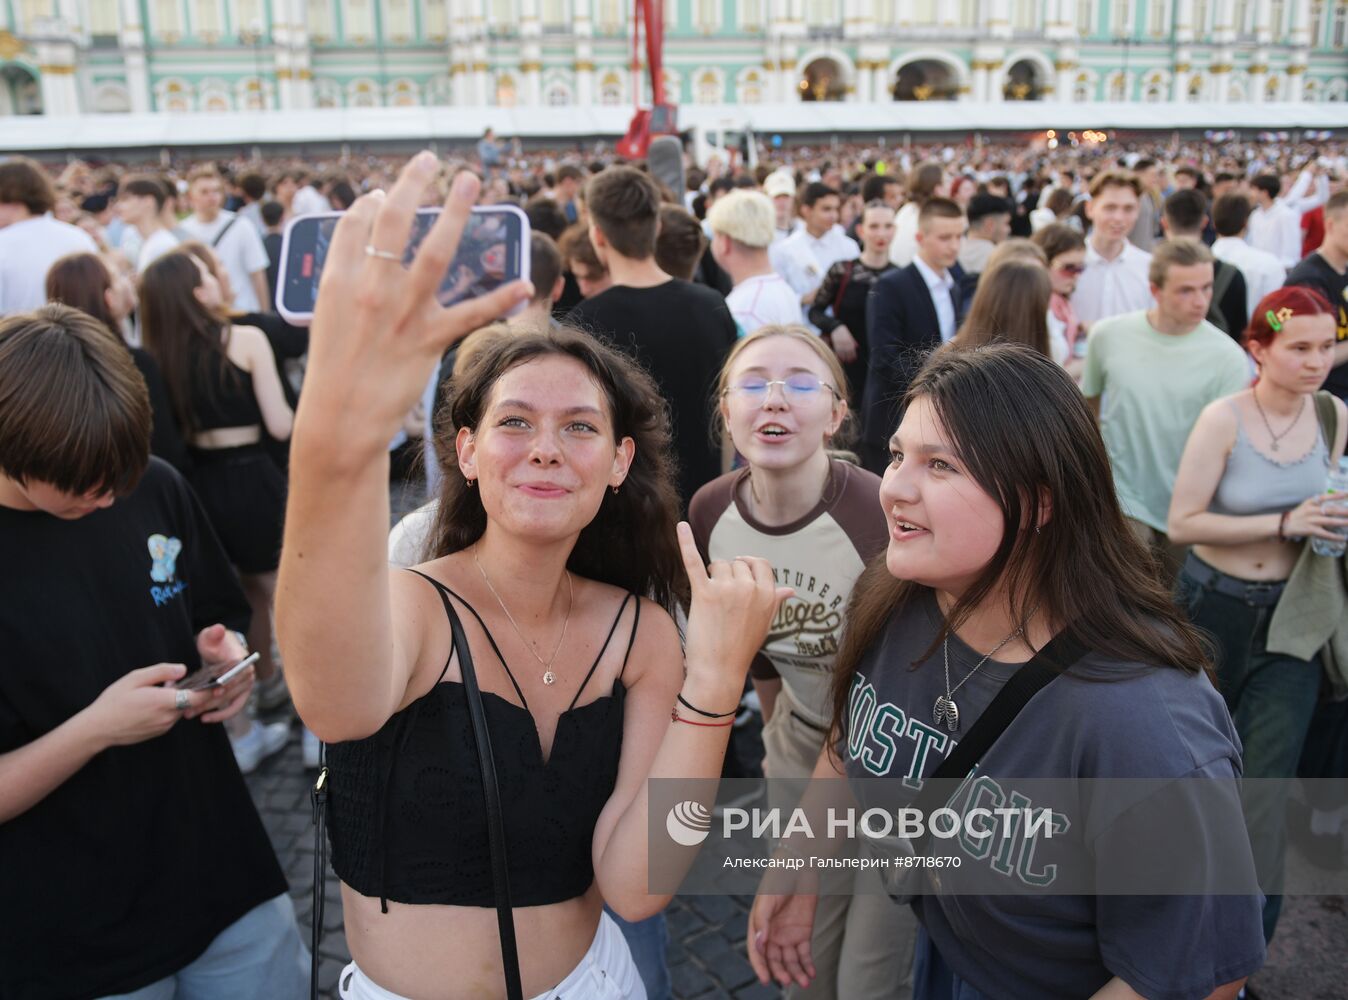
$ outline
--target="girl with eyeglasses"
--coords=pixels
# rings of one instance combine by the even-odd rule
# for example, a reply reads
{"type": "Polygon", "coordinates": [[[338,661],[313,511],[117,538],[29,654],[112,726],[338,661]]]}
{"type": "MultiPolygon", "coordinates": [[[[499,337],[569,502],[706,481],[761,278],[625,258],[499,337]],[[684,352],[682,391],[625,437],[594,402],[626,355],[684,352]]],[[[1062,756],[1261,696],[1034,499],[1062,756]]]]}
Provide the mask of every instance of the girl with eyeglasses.
{"type": "MultiPolygon", "coordinates": [[[[795,586],[795,596],[782,604],[749,670],[764,713],[765,774],[774,781],[768,792],[772,806],[790,806],[776,779],[808,778],[827,738],[834,659],[844,626],[847,597],[867,561],[885,547],[885,523],[878,502],[879,478],[829,451],[848,420],[847,383],[836,355],[805,327],[769,325],[738,341],[723,366],[718,383],[719,421],[746,465],[703,486],[692,499],[689,518],[698,547],[706,560],[722,560],[735,553],[764,557],[780,572],[778,582],[795,586]]],[[[822,898],[813,943],[820,974],[809,987],[791,987],[789,996],[814,1000],[906,997],[914,929],[912,917],[879,892],[874,871],[857,875],[858,892],[822,898]]]]}

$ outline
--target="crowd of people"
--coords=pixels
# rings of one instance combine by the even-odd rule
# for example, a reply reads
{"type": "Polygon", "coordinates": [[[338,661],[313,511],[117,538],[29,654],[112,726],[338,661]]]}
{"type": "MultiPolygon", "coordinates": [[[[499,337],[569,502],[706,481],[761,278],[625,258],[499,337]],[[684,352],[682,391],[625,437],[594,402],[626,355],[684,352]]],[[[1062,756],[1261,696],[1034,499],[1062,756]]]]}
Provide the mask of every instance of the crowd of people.
{"type": "MultiPolygon", "coordinates": [[[[8,566],[0,617],[10,654],[0,669],[0,856],[21,860],[0,883],[0,996],[13,999],[303,997],[311,971],[277,859],[241,778],[286,746],[298,714],[306,764],[319,778],[352,961],[338,981],[347,1000],[489,996],[671,998],[664,894],[651,892],[650,779],[745,777],[780,779],[889,779],[913,790],[1003,707],[1002,691],[1049,655],[1057,671],[998,733],[977,767],[989,778],[1348,778],[1348,507],[1327,490],[1348,438],[1348,161],[1337,142],[984,144],[763,149],[752,167],[731,156],[669,178],[599,150],[523,150],[486,136],[473,158],[127,164],[0,162],[0,552],[8,566]],[[530,219],[530,279],[443,308],[434,297],[468,212],[477,204],[517,204],[530,219]],[[283,227],[295,216],[340,210],[311,328],[291,326],[275,310],[283,227]],[[417,208],[446,206],[408,266],[400,264],[417,208]],[[225,684],[176,686],[189,672],[228,668],[252,650],[259,658],[225,684]],[[410,489],[417,507],[394,524],[389,483],[410,489]]],[[[863,870],[841,895],[772,886],[754,899],[745,949],[760,979],[807,998],[1247,997],[1279,918],[1289,783],[1243,808],[1261,892],[1215,896],[922,896],[905,906],[863,870]]],[[[1348,804],[1327,793],[1298,810],[1290,835],[1318,864],[1343,866],[1348,804]]]]}

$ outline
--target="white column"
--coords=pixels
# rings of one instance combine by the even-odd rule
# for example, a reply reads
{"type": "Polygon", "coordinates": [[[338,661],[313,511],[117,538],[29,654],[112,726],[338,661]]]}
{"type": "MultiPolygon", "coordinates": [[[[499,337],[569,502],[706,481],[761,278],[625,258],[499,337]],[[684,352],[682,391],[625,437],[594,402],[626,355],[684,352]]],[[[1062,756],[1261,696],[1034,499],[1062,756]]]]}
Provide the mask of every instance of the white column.
{"type": "Polygon", "coordinates": [[[988,88],[989,72],[985,61],[975,58],[972,63],[973,77],[973,90],[972,97],[975,102],[986,102],[988,98],[988,88]]]}
{"type": "Polygon", "coordinates": [[[780,56],[778,63],[779,92],[782,96],[783,101],[799,100],[797,53],[797,47],[793,44],[783,44],[780,50],[780,56]]]}
{"type": "Polygon", "coordinates": [[[1271,41],[1271,0],[1257,0],[1255,15],[1255,32],[1257,44],[1266,45],[1271,41]]]}
{"type": "Polygon", "coordinates": [[[989,37],[1000,39],[1011,39],[1010,5],[1009,0],[990,0],[985,9],[988,13],[986,25],[989,37]]]}
{"type": "Polygon", "coordinates": [[[1172,67],[1172,102],[1177,103],[1187,103],[1189,83],[1192,75],[1191,68],[1192,52],[1187,48],[1180,48],[1176,50],[1174,63],[1172,67]]]}
{"type": "Polygon", "coordinates": [[[76,49],[72,41],[51,41],[36,43],[36,55],[41,66],[40,87],[44,114],[50,116],[64,116],[77,115],[80,111],[76,74],[76,49]]]}
{"type": "Polygon", "coordinates": [[[1246,99],[1256,103],[1265,101],[1265,92],[1268,70],[1268,50],[1259,47],[1253,54],[1247,70],[1249,92],[1246,99]]]}
{"type": "Polygon", "coordinates": [[[1234,22],[1234,0],[1216,0],[1213,39],[1216,44],[1229,44],[1234,41],[1236,32],[1234,22]]]}
{"type": "Polygon", "coordinates": [[[152,107],[148,72],[145,53],[145,27],[141,22],[139,0],[120,0],[121,32],[120,39],[125,75],[132,111],[138,113],[149,112],[152,107]]]}
{"type": "Polygon", "coordinates": [[[1293,22],[1290,34],[1290,42],[1294,47],[1305,48],[1312,44],[1311,33],[1312,27],[1311,0],[1294,0],[1292,11],[1293,22]]]}
{"type": "Polygon", "coordinates": [[[1075,75],[1077,68],[1077,54],[1075,48],[1065,45],[1059,48],[1056,54],[1055,66],[1056,74],[1056,88],[1055,99],[1060,102],[1069,103],[1073,101],[1075,88],[1075,75]]]}
{"type": "Polygon", "coordinates": [[[521,46],[519,70],[522,81],[522,91],[520,95],[520,104],[527,107],[536,107],[542,104],[541,83],[541,25],[538,0],[521,0],[521,24],[520,28],[521,46]]]}
{"type": "Polygon", "coordinates": [[[573,65],[576,86],[575,93],[576,103],[585,108],[594,104],[594,84],[592,0],[574,0],[573,10],[575,43],[575,61],[573,65]]]}
{"type": "Polygon", "coordinates": [[[80,6],[78,0],[58,0],[57,7],[57,13],[66,31],[74,34],[87,35],[88,27],[80,15],[80,6]]]}
{"type": "Polygon", "coordinates": [[[1195,30],[1195,7],[1194,0],[1175,0],[1175,37],[1178,44],[1193,42],[1195,30]]]}

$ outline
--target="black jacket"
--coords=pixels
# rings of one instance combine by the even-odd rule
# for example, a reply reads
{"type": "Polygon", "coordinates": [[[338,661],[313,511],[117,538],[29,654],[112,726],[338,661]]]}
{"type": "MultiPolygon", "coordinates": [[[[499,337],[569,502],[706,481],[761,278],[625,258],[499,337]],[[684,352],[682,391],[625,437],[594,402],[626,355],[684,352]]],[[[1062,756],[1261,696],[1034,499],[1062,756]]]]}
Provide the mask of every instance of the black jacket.
{"type": "MultiPolygon", "coordinates": [[[[927,286],[917,263],[882,276],[872,287],[866,306],[866,331],[869,359],[862,409],[862,455],[864,466],[880,474],[888,460],[886,443],[896,428],[901,414],[899,402],[929,353],[942,343],[937,313],[927,286]]],[[[949,271],[955,283],[956,328],[963,318],[965,305],[964,290],[969,281],[965,273],[957,263],[949,271]]]]}

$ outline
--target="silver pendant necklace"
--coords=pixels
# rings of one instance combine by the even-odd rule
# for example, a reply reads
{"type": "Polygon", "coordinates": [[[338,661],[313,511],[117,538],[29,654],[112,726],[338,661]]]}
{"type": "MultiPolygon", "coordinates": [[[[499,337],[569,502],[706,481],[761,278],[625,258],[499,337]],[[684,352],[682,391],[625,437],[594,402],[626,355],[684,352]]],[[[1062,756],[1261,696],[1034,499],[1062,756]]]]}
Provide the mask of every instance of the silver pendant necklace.
{"type": "Polygon", "coordinates": [[[1275,433],[1260,403],[1257,387],[1251,389],[1251,394],[1257,409],[1271,438],[1271,450],[1276,453],[1279,449],[1279,441],[1288,434],[1298,424],[1305,409],[1308,396],[1303,394],[1301,407],[1292,422],[1280,433],[1275,433]]]}
{"type": "Polygon", "coordinates": [[[952,734],[959,729],[959,711],[953,696],[990,658],[1011,641],[1022,634],[1028,622],[1036,612],[1036,607],[1016,629],[997,644],[989,653],[985,654],[968,674],[957,684],[951,687],[950,666],[948,653],[949,633],[943,643],[943,654],[946,694],[937,697],[934,706],[934,723],[938,728],[944,723],[952,734]]]}
{"type": "Polygon", "coordinates": [[[533,644],[526,638],[494,587],[477,557],[477,548],[475,544],[472,549],[473,559],[484,581],[522,642],[544,669],[542,679],[544,684],[549,686],[555,683],[557,677],[551,669],[564,642],[574,602],[573,585],[569,571],[565,571],[568,584],[568,608],[560,638],[550,658],[545,662],[535,649],[533,644]]]}

